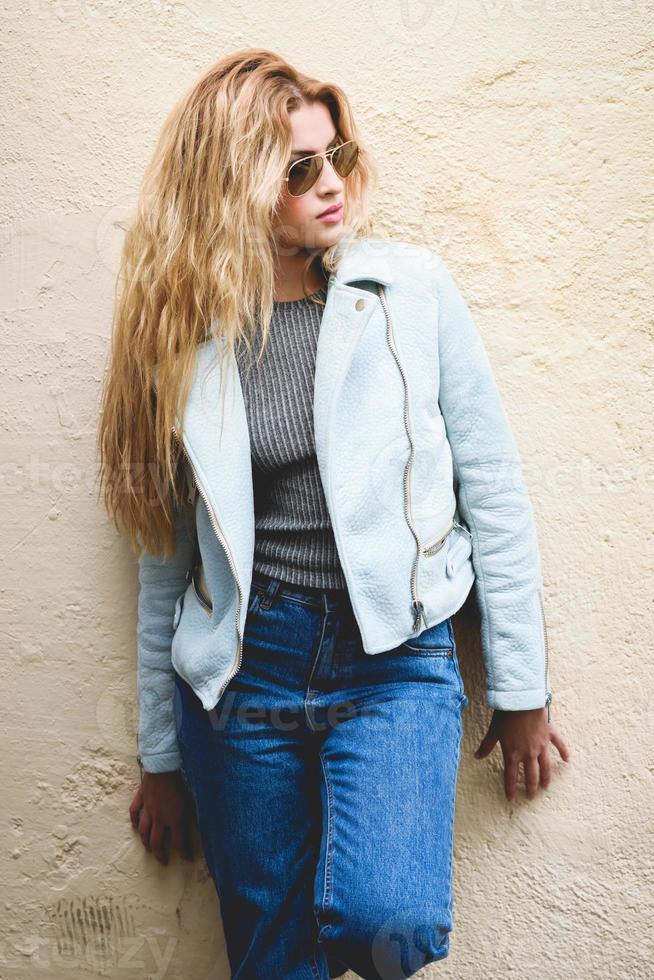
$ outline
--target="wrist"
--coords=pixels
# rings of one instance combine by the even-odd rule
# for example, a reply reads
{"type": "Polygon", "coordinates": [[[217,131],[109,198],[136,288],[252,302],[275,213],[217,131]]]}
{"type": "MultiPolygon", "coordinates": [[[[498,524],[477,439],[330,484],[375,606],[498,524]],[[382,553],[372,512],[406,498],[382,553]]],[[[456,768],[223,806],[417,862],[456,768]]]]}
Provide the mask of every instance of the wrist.
{"type": "Polygon", "coordinates": [[[180,768],[162,771],[150,771],[145,768],[140,754],[137,754],[136,759],[140,771],[141,783],[145,777],[160,776],[170,776],[180,772],[180,768]]]}

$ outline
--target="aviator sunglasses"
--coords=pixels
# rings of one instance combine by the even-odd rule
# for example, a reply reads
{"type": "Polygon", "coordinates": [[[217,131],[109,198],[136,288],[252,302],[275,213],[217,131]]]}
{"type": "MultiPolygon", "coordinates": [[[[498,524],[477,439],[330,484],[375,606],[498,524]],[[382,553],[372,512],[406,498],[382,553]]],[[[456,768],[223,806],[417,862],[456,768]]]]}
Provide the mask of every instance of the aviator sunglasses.
{"type": "Polygon", "coordinates": [[[321,174],[324,164],[324,158],[329,157],[331,164],[338,175],[342,178],[348,177],[358,160],[359,148],[356,140],[349,140],[334,147],[322,153],[302,158],[292,163],[287,170],[287,174],[283,179],[287,182],[289,195],[296,197],[302,196],[313,186],[321,174]]]}

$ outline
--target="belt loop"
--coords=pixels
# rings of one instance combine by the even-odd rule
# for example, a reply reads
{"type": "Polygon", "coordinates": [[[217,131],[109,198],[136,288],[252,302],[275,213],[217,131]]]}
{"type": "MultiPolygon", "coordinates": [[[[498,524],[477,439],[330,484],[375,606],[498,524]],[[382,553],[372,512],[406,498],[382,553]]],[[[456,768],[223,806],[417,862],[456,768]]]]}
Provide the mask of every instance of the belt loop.
{"type": "Polygon", "coordinates": [[[260,608],[267,609],[271,608],[276,598],[276,596],[282,581],[276,578],[272,578],[265,591],[265,594],[260,603],[260,608]]]}

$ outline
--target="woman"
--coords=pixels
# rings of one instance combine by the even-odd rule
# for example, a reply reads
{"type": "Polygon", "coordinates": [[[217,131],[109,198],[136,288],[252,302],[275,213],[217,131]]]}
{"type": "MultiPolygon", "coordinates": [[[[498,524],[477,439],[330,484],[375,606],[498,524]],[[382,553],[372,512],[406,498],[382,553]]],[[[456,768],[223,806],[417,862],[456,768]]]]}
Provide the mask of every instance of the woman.
{"type": "Polygon", "coordinates": [[[274,53],[259,49],[236,52],[210,68],[169,116],[142,186],[138,215],[127,232],[99,440],[107,509],[139,554],[138,665],[140,785],[129,811],[144,845],[166,864],[171,844],[190,857],[188,798],[196,812],[204,855],[216,886],[233,977],[324,978],[352,969],[362,977],[406,977],[450,952],[454,807],[465,696],[451,620],[476,582],[492,722],[475,756],[482,759],[499,742],[505,757],[505,794],[514,800],[519,763],[524,766],[528,797],[550,782],[549,742],[568,760],[568,748],[549,721],[550,689],[538,546],[517,452],[479,334],[452,277],[442,261],[425,247],[370,238],[369,193],[376,174],[342,90],[302,75],[274,53]]]}

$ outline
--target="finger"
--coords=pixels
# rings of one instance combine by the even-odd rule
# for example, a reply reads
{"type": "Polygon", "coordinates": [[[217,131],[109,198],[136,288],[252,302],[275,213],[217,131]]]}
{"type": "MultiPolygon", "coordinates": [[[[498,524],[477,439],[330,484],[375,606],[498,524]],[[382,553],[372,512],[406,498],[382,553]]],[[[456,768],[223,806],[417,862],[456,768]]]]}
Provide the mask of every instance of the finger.
{"type": "Polygon", "coordinates": [[[153,822],[150,838],[151,847],[155,857],[161,864],[166,865],[168,862],[168,858],[166,846],[166,836],[165,832],[166,828],[165,824],[156,819],[153,822]]]}
{"type": "Polygon", "coordinates": [[[140,812],[143,805],[143,797],[141,789],[139,787],[133,798],[129,808],[130,820],[135,829],[139,827],[138,826],[140,816],[140,812]]]}
{"type": "Polygon", "coordinates": [[[550,735],[550,739],[557,749],[565,762],[568,762],[570,758],[570,751],[567,745],[557,730],[552,728],[550,735]]]}
{"type": "Polygon", "coordinates": [[[149,851],[151,850],[150,839],[150,834],[152,822],[150,815],[147,809],[143,806],[140,816],[138,830],[144,847],[149,851]]]}
{"type": "Polygon", "coordinates": [[[552,770],[549,749],[546,747],[541,753],[539,757],[540,769],[540,784],[543,789],[547,788],[550,784],[552,770]]]}
{"type": "Polygon", "coordinates": [[[518,760],[511,757],[505,757],[504,778],[504,787],[506,796],[509,801],[515,800],[517,778],[518,772],[518,760]]]}
{"type": "Polygon", "coordinates": [[[493,749],[497,742],[497,737],[491,734],[487,734],[482,740],[480,744],[474,753],[474,757],[480,759],[486,757],[493,749]]]}
{"type": "Polygon", "coordinates": [[[526,756],[523,761],[525,776],[526,794],[528,799],[533,799],[536,795],[538,790],[540,775],[540,768],[537,756],[526,756]]]}

